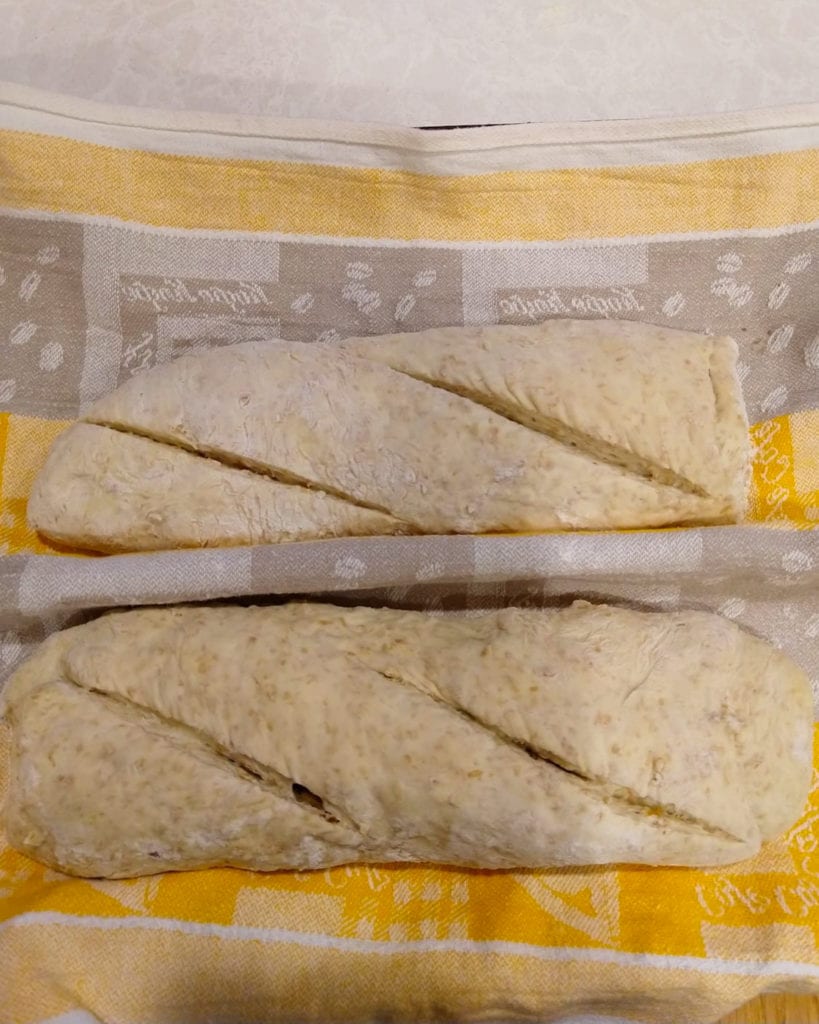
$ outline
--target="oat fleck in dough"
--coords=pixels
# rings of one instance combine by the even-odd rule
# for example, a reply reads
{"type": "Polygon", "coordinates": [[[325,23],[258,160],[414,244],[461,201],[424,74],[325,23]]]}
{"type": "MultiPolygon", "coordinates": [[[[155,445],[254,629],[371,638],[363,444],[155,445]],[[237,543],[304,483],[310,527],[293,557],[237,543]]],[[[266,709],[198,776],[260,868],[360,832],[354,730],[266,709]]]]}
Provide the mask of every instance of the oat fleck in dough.
{"type": "Polygon", "coordinates": [[[258,341],[186,356],[137,376],[94,404],[57,442],[29,497],[29,520],[37,530],[60,543],[101,551],[132,551],[398,533],[468,533],[620,528],[738,521],[745,512],[750,448],[733,340],[629,322],[556,320],[530,327],[449,328],[377,338],[351,339],[337,346],[258,341]]]}
{"type": "Polygon", "coordinates": [[[121,877],[222,864],[255,869],[310,868],[359,861],[424,861],[497,868],[622,862],[713,866],[743,859],[796,821],[807,797],[811,771],[812,705],[808,680],[786,655],[719,616],[701,612],[648,613],[578,602],[563,611],[507,609],[471,618],[300,603],[265,608],[185,607],[124,611],[54,635],[15,675],[5,695],[14,738],[6,824],[15,848],[51,866],[77,875],[121,877]]]}

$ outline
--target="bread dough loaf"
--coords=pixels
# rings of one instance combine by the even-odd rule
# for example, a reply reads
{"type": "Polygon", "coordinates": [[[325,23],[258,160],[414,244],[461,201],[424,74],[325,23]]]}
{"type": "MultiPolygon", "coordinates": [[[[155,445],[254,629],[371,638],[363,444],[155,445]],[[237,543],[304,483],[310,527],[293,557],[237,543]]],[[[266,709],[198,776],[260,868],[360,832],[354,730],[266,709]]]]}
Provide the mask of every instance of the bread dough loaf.
{"type": "Polygon", "coordinates": [[[551,320],[533,327],[503,325],[486,328],[443,328],[412,334],[350,339],[342,343],[343,349],[469,398],[591,456],[660,482],[723,501],[726,515],[740,517],[745,508],[749,462],[748,425],[735,369],[737,349],[731,337],[702,337],[688,332],[636,322],[551,320]]]}
{"type": "Polygon", "coordinates": [[[44,471],[35,481],[30,500],[31,518],[43,525],[50,538],[63,544],[105,552],[125,552],[157,549],[258,544],[349,536],[383,535],[407,532],[406,526],[384,512],[363,508],[316,490],[288,484],[145,438],[82,422],[71,426],[54,444],[44,471]]]}
{"type": "Polygon", "coordinates": [[[312,868],[353,861],[429,861],[493,868],[619,862],[715,865],[743,859],[796,820],[806,800],[811,772],[812,702],[807,678],[784,654],[723,618],[702,612],[649,613],[581,603],[553,611],[510,609],[466,617],[300,603],[269,607],[183,607],[124,611],[55,635],[14,675],[5,697],[14,732],[7,818],[9,840],[17,849],[56,868],[80,875],[116,877],[225,864],[257,869],[312,868]]]}
{"type": "Polygon", "coordinates": [[[183,358],[133,378],[87,411],[83,419],[108,433],[74,430],[41,472],[29,502],[29,521],[42,533],[61,542],[101,550],[135,550],[384,532],[467,533],[620,528],[735,521],[744,511],[749,455],[747,427],[735,373],[735,343],[637,324],[557,321],[529,328],[446,329],[379,339],[359,339],[339,346],[254,341],[183,358]],[[219,508],[208,515],[217,471],[214,462],[261,477],[255,488],[246,476],[224,473],[225,491],[219,508]],[[163,490],[169,494],[183,478],[174,510],[155,497],[163,490]],[[103,521],[113,489],[116,495],[116,524],[103,521]],[[177,448],[203,460],[201,471],[179,456],[177,448]],[[133,474],[127,467],[156,460],[150,472],[133,474]],[[133,436],[154,441],[154,447],[133,445],[133,436]],[[319,503],[315,491],[336,501],[319,503]],[[294,487],[310,493],[297,501],[294,487]],[[146,505],[154,520],[146,525],[146,505]]]}

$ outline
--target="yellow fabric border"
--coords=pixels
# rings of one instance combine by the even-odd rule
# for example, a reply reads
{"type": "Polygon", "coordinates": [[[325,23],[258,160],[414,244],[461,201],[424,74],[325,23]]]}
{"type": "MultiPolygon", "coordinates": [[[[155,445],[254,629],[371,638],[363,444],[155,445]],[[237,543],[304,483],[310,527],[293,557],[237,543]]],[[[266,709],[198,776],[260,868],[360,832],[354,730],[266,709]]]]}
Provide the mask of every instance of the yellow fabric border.
{"type": "Polygon", "coordinates": [[[470,176],[441,176],[400,171],[187,156],[118,149],[65,138],[2,130],[0,144],[6,169],[0,192],[0,206],[108,217],[171,228],[270,231],[306,235],[450,241],[549,240],[764,228],[819,220],[819,149],[673,165],[494,173],[470,176]]]}
{"type": "MultiPolygon", "coordinates": [[[[573,961],[540,961],[532,957],[451,951],[384,955],[320,949],[286,943],[269,944],[248,938],[226,942],[217,936],[170,934],[157,929],[97,930],[92,927],[66,928],[64,941],[56,943],[54,926],[29,925],[10,933],[4,949],[6,964],[0,968],[11,993],[0,1005],[16,1023],[33,1024],[81,1009],[101,1020],[158,1021],[264,1020],[309,1022],[390,1020],[527,1021],[566,1019],[566,1013],[615,1014],[619,1020],[669,1020],[680,1005],[685,1009],[675,1020],[713,1020],[781,979],[782,975],[706,974],[672,964],[660,970],[634,965],[573,961]],[[327,992],[334,992],[337,1002],[327,1010],[327,992]]],[[[802,981],[803,990],[815,990],[815,983],[802,981]]]]}
{"type": "MultiPolygon", "coordinates": [[[[0,986],[4,975],[21,997],[31,991],[27,982],[33,962],[59,964],[61,986],[48,973],[37,995],[57,1013],[73,1007],[81,991],[101,1018],[143,1016],[153,997],[162,1007],[174,998],[162,985],[175,986],[189,1012],[200,1009],[196,994],[224,992],[226,1011],[244,1010],[247,992],[261,994],[306,1020],[325,1019],[309,996],[303,978],[321,972],[320,992],[345,992],[344,1019],[371,1017],[378,1004],[409,1015],[428,991],[423,981],[436,971],[437,998],[451,1000],[451,1012],[462,1017],[499,995],[499,977],[506,977],[517,1003],[531,1013],[543,1012],[553,994],[555,1012],[569,1000],[600,990],[602,977],[613,992],[666,994],[674,977],[690,1020],[695,996],[717,998],[723,986],[741,985],[730,998],[737,1004],[763,986],[759,975],[722,970],[703,975],[697,969],[700,960],[756,961],[767,947],[789,975],[814,962],[819,930],[819,851],[816,846],[819,792],[815,787],[801,820],[786,835],[743,863],[712,869],[625,867],[572,868],[538,871],[472,871],[446,867],[387,865],[338,867],[327,871],[258,873],[228,869],[175,873],[123,881],[81,880],[56,873],[8,848],[0,835],[0,986]],[[210,959],[229,974],[244,970],[252,949],[274,989],[244,981],[239,987],[183,985],[192,965],[210,959]],[[576,954],[559,962],[508,949],[487,961],[487,949],[477,955],[457,952],[460,942],[523,943],[531,949],[564,947],[576,954]],[[349,986],[362,971],[371,977],[356,1013],[351,1013],[349,986]],[[201,926],[262,929],[266,934],[219,938],[201,926]],[[413,952],[378,948],[378,944],[429,943],[413,952]],[[124,989],[120,967],[124,956],[137,965],[124,989]],[[683,959],[651,964],[627,959],[634,954],[683,959]],[[15,929],[14,920],[29,913],[45,916],[15,929]],[[284,991],[279,984],[290,968],[293,984],[284,991]],[[283,975],[269,971],[272,949],[283,975]],[[171,962],[185,965],[181,976],[167,970],[171,962]],[[338,969],[338,984],[328,984],[326,974],[338,969]],[[365,940],[358,951],[342,940],[365,940]],[[554,988],[557,963],[562,976],[559,991],[554,988]],[[417,968],[417,984],[406,979],[417,968]]],[[[8,764],[9,729],[0,725],[0,765],[8,764]]],[[[819,725],[815,727],[814,766],[819,773],[819,725]]],[[[819,979],[805,971],[802,984],[817,990],[819,979]]]]}
{"type": "MultiPolygon", "coordinates": [[[[817,524],[816,514],[819,507],[819,491],[801,492],[797,486],[796,463],[814,456],[812,448],[794,443],[794,423],[802,420],[807,426],[815,421],[819,437],[819,410],[808,410],[800,413],[785,415],[761,422],[752,427],[751,436],[754,452],[749,520],[753,522],[787,522],[801,529],[815,528],[817,524]]],[[[805,436],[812,436],[809,425],[805,436]]]]}
{"type": "Polygon", "coordinates": [[[0,413],[0,554],[60,554],[73,553],[45,541],[29,526],[26,516],[28,497],[35,478],[44,464],[48,453],[57,436],[69,426],[71,421],[39,418],[0,413]]]}

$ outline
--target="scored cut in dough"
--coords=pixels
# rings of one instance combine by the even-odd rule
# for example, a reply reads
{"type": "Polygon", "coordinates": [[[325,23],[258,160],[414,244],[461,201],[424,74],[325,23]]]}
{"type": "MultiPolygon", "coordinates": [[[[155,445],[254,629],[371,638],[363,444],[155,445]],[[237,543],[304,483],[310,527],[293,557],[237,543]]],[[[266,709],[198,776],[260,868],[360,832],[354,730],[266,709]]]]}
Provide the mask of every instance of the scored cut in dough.
{"type": "Polygon", "coordinates": [[[739,517],[744,513],[749,466],[748,426],[735,369],[737,345],[730,337],[709,337],[638,322],[552,320],[533,326],[452,327],[378,337],[351,338],[340,344],[345,350],[470,398],[510,418],[579,448],[583,451],[659,481],[724,501],[726,513],[739,517]]]}
{"type": "Polygon", "coordinates": [[[37,763],[42,756],[41,744],[46,740],[50,758],[45,783],[35,815],[24,803],[11,801],[7,807],[7,830],[28,850],[56,838],[51,861],[55,867],[63,862],[71,873],[88,875],[149,873],[164,870],[168,850],[185,850],[191,866],[229,860],[237,866],[252,867],[263,849],[272,861],[300,863],[308,855],[332,863],[343,862],[346,848],[355,857],[358,837],[260,783],[183,730],[176,730],[122,703],[110,702],[64,681],[36,689],[21,711],[18,765],[37,763]],[[107,864],[101,865],[97,851],[102,845],[108,848],[107,864]],[[93,838],[89,838],[92,814],[93,838]]]}
{"type": "Polygon", "coordinates": [[[311,604],[259,608],[185,607],[125,611],[55,635],[13,677],[6,696],[14,737],[8,818],[10,842],[21,851],[69,872],[113,877],[222,864],[261,869],[317,867],[348,861],[432,861],[494,868],[599,863],[722,864],[748,857],[797,818],[807,796],[811,772],[812,702],[808,679],[784,654],[723,618],[702,612],[649,613],[580,603],[553,611],[510,609],[469,618],[311,604]],[[229,807],[211,796],[232,790],[229,807]]]}
{"type": "Polygon", "coordinates": [[[89,407],[83,419],[111,434],[76,432],[40,474],[29,504],[29,520],[42,533],[65,543],[105,550],[148,550],[164,547],[250,543],[378,533],[496,533],[575,529],[606,529],[736,521],[745,511],[750,443],[736,372],[735,342],[633,323],[555,321],[529,328],[452,328],[327,345],[280,342],[251,342],[190,355],[140,374],[89,407]],[[159,472],[182,482],[174,509],[153,502],[159,472]],[[153,452],[158,468],[142,483],[127,467],[149,463],[153,452]],[[115,487],[118,525],[99,522],[115,487]],[[221,463],[225,499],[210,508],[218,471],[221,463]],[[199,470],[179,450],[203,461],[199,470]],[[264,478],[255,488],[248,474],[264,478]],[[154,522],[143,522],[147,505],[154,522]]]}
{"type": "Polygon", "coordinates": [[[269,543],[316,538],[407,533],[407,527],[390,516],[374,510],[362,508],[316,490],[281,483],[265,476],[230,466],[152,440],[81,422],[69,428],[53,445],[44,472],[36,479],[29,502],[29,519],[38,530],[59,542],[106,552],[144,551],[157,549],[269,543]]]}

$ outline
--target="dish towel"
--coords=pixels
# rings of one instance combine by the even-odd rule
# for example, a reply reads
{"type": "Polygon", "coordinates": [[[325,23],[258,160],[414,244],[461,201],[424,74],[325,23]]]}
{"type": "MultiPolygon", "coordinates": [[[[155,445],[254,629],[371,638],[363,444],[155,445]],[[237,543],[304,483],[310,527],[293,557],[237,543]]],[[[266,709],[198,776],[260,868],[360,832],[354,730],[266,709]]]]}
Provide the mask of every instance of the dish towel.
{"type": "MultiPolygon", "coordinates": [[[[388,603],[440,612],[580,594],[664,608],[711,607],[786,648],[819,685],[819,341],[819,108],[797,109],[688,121],[509,127],[433,133],[377,126],[271,121],[114,109],[10,86],[0,90],[0,671],[5,677],[47,633],[107,606],[279,593],[335,593],[339,600],[388,603]],[[312,342],[453,324],[530,323],[565,317],[634,319],[736,336],[755,449],[752,523],[737,527],[528,536],[371,538],[258,548],[90,558],[47,547],[25,525],[26,497],[50,443],[82,407],[142,370],[191,350],[273,336],[312,342]]],[[[819,773],[810,804],[796,828],[753,860],[720,870],[605,868],[491,873],[436,867],[377,866],[267,875],[224,869],[122,881],[70,880],[0,845],[0,1020],[126,1022],[537,1020],[709,1021],[769,987],[819,992],[819,773]]],[[[1,730],[0,764],[6,764],[8,735],[1,730]]]]}

